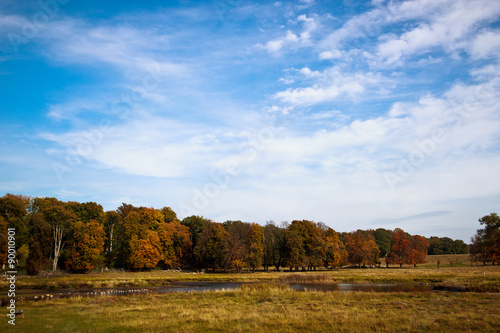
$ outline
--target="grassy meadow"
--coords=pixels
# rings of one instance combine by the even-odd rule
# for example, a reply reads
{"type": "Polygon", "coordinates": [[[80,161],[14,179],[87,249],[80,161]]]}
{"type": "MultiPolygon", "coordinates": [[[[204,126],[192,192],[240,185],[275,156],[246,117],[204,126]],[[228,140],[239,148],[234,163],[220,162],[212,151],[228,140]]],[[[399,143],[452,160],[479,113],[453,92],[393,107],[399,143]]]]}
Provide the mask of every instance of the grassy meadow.
{"type": "Polygon", "coordinates": [[[498,332],[500,321],[500,295],[491,293],[449,293],[437,292],[415,293],[379,293],[359,292],[349,293],[327,292],[302,292],[292,291],[279,283],[253,286],[244,286],[241,290],[193,293],[154,294],[117,297],[58,299],[41,302],[28,302],[22,305],[25,310],[24,318],[17,318],[15,328],[2,322],[3,332],[232,332],[376,332],[466,331],[498,332]]]}
{"type": "MultiPolygon", "coordinates": [[[[67,288],[138,287],[167,285],[175,281],[220,281],[253,282],[237,290],[188,293],[144,294],[120,296],[84,297],[38,301],[17,301],[17,309],[24,309],[24,318],[17,318],[15,327],[7,324],[8,317],[4,315],[0,328],[1,332],[217,332],[226,331],[255,332],[259,331],[286,332],[342,332],[391,331],[396,332],[447,331],[466,331],[499,332],[500,323],[500,265],[474,266],[466,265],[468,258],[451,258],[455,265],[445,264],[446,257],[429,256],[429,263],[418,267],[355,269],[348,268],[302,272],[272,272],[240,273],[228,272],[204,273],[172,271],[134,272],[113,271],[101,273],[77,274],[56,274],[36,277],[20,276],[16,283],[17,289],[42,288],[48,291],[67,288]],[[401,293],[294,291],[289,289],[287,283],[316,283],[354,282],[359,283],[408,283],[429,284],[441,290],[459,290],[465,292],[409,292],[401,293]],[[441,261],[440,269],[436,266],[437,260],[441,261]]],[[[5,291],[7,285],[4,279],[0,287],[5,291]]]]}

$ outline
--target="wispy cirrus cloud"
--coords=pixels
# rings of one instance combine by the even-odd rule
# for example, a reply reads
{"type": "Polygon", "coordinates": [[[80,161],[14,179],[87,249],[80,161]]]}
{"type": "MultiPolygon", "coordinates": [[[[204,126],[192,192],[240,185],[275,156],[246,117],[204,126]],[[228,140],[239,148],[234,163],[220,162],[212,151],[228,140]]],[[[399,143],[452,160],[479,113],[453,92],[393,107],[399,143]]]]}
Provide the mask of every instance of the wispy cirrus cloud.
{"type": "MultiPolygon", "coordinates": [[[[18,137],[2,136],[2,166],[16,183],[2,182],[4,187],[27,189],[25,178],[45,184],[39,187],[70,200],[103,200],[106,208],[113,209],[122,202],[145,205],[170,206],[179,209],[215,182],[213,174],[222,171],[228,163],[239,162],[239,173],[230,178],[198,213],[216,220],[237,219],[258,221],[306,218],[324,222],[340,231],[393,221],[412,233],[424,233],[438,225],[448,228],[456,227],[461,238],[482,211],[488,214],[498,196],[499,139],[499,58],[498,1],[466,0],[410,0],[336,4],[308,1],[293,3],[239,3],[220,16],[212,6],[190,3],[185,6],[155,4],[155,9],[121,10],[97,17],[71,13],[72,7],[49,23],[20,57],[28,72],[9,77],[9,87],[22,77],[25,95],[4,108],[21,124],[38,112],[37,124],[17,135],[33,144],[20,159],[18,137]],[[51,169],[54,161],[63,167],[64,177],[60,182],[51,169]],[[31,107],[13,107],[25,100],[34,101],[31,107]],[[30,80],[41,82],[35,90],[29,86],[30,80]],[[30,155],[39,168],[29,168],[30,155]],[[38,92],[48,98],[40,102],[38,92]],[[279,119],[279,127],[269,121],[279,119]]],[[[19,25],[28,14],[17,13],[0,18],[0,31],[19,25]]],[[[20,67],[8,66],[1,72],[18,71],[20,67]]]]}

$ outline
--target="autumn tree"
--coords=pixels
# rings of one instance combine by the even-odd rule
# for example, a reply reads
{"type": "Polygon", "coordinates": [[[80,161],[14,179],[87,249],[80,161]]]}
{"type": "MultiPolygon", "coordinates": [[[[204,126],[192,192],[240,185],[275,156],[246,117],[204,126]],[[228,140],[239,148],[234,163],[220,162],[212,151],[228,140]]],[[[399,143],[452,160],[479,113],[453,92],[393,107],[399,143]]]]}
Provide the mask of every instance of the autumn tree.
{"type": "Polygon", "coordinates": [[[329,227],[324,233],[325,255],[325,261],[324,263],[325,267],[341,267],[347,263],[347,252],[344,245],[340,240],[336,231],[329,227]]]}
{"type": "Polygon", "coordinates": [[[263,227],[256,223],[252,223],[250,227],[248,236],[247,241],[247,249],[248,249],[246,257],[246,262],[249,266],[254,273],[256,267],[260,266],[262,263],[262,259],[264,243],[264,231],[263,227]]]}
{"type": "Polygon", "coordinates": [[[199,236],[194,252],[197,257],[199,262],[202,267],[212,268],[214,271],[221,268],[225,269],[230,266],[231,253],[228,233],[221,224],[213,222],[208,222],[203,231],[199,236]]]}
{"type": "Polygon", "coordinates": [[[386,261],[389,264],[399,264],[401,268],[403,264],[414,264],[414,252],[412,246],[412,241],[410,236],[405,233],[402,229],[396,228],[393,233],[391,251],[386,261]]]}
{"type": "Polygon", "coordinates": [[[411,244],[413,252],[413,263],[414,265],[424,263],[428,262],[427,261],[426,259],[429,246],[429,240],[422,236],[418,235],[414,235],[412,238],[412,244],[411,244]]]}
{"type": "Polygon", "coordinates": [[[161,223],[165,222],[163,214],[160,210],[153,208],[141,207],[140,206],[139,211],[141,218],[141,225],[142,225],[148,229],[153,230],[157,230],[158,225],[161,223]]]}
{"type": "Polygon", "coordinates": [[[354,265],[358,265],[359,267],[367,265],[376,265],[378,262],[380,251],[372,235],[368,233],[365,233],[360,230],[355,231],[357,232],[352,232],[346,235],[345,234],[346,242],[346,246],[348,254],[348,262],[354,265]]]}
{"type": "Polygon", "coordinates": [[[248,237],[250,230],[250,224],[238,220],[236,221],[227,221],[222,224],[224,228],[228,233],[231,252],[231,265],[238,273],[245,266],[246,262],[246,257],[248,254],[248,237]]]}
{"type": "Polygon", "coordinates": [[[105,237],[105,231],[102,225],[97,220],[91,220],[87,223],[80,221],[74,223],[73,228],[72,237],[70,241],[69,252],[69,256],[66,262],[66,269],[72,271],[78,271],[80,272],[94,269],[100,256],[104,249],[105,237]]]}
{"type": "Polygon", "coordinates": [[[29,275],[35,275],[46,269],[48,269],[50,264],[50,259],[52,247],[50,245],[52,241],[52,230],[51,226],[44,218],[42,213],[38,212],[30,213],[28,220],[28,224],[30,232],[30,236],[28,240],[28,256],[26,264],[26,270],[29,275]]]}
{"type": "Polygon", "coordinates": [[[138,207],[136,207],[130,204],[122,203],[122,205],[118,207],[116,211],[119,213],[122,218],[124,218],[133,212],[139,213],[140,212],[140,208],[138,207]]]}
{"type": "Polygon", "coordinates": [[[66,205],[68,209],[69,209],[77,216],[77,220],[87,223],[91,221],[91,220],[95,220],[99,222],[99,223],[103,223],[105,218],[105,214],[102,206],[94,202],[78,203],[80,202],[68,202],[66,205]]]}
{"type": "Polygon", "coordinates": [[[175,219],[168,223],[159,223],[157,230],[160,241],[162,245],[163,255],[163,262],[167,268],[173,268],[180,267],[186,264],[186,260],[191,247],[191,236],[189,232],[189,228],[178,221],[175,219]]]}
{"type": "Polygon", "coordinates": [[[303,264],[310,270],[315,269],[316,267],[324,264],[325,254],[325,246],[323,242],[322,231],[314,222],[306,220],[298,221],[300,220],[293,220],[288,229],[296,232],[301,239],[303,248],[302,250],[304,254],[304,260],[303,264]]]}
{"type": "Polygon", "coordinates": [[[53,272],[57,269],[57,264],[65,243],[67,234],[68,234],[73,223],[77,220],[77,216],[69,209],[65,203],[60,201],[55,198],[35,198],[34,204],[43,215],[45,220],[51,225],[53,238],[52,267],[53,272]]]}
{"type": "Polygon", "coordinates": [[[284,241],[283,266],[290,267],[290,271],[294,266],[297,271],[299,267],[303,267],[306,261],[304,247],[303,243],[304,241],[302,237],[297,230],[288,229],[285,232],[284,241]]]}
{"type": "Polygon", "coordinates": [[[135,234],[131,239],[129,243],[129,249],[130,253],[127,259],[127,264],[130,269],[134,270],[151,269],[156,267],[159,262],[163,259],[161,243],[157,231],[148,230],[145,238],[138,238],[135,234]]]}

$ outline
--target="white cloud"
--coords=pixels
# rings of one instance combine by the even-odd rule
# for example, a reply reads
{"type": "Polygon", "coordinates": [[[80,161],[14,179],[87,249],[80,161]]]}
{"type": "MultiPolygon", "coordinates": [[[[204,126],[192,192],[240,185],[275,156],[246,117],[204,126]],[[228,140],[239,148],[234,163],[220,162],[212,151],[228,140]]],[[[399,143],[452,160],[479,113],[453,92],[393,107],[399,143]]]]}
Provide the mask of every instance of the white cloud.
{"type": "Polygon", "coordinates": [[[302,23],[304,29],[298,35],[290,30],[288,30],[285,36],[269,41],[264,44],[258,43],[256,46],[267,51],[275,56],[279,55],[283,52],[289,49],[294,49],[311,45],[311,33],[315,31],[318,27],[318,23],[317,23],[315,18],[309,17],[305,15],[298,15],[296,23],[302,23]]]}
{"type": "Polygon", "coordinates": [[[95,161],[105,167],[119,170],[128,174],[155,177],[181,177],[192,175],[194,171],[210,167],[217,155],[223,152],[217,150],[218,141],[213,134],[199,135],[203,130],[201,127],[153,117],[139,119],[131,119],[125,123],[107,128],[95,128],[87,130],[74,131],[59,135],[43,133],[42,137],[47,140],[54,141],[67,149],[67,154],[91,161],[95,161]],[[213,152],[213,156],[208,158],[213,152]]]}
{"type": "Polygon", "coordinates": [[[497,31],[486,31],[481,33],[473,40],[470,48],[470,52],[474,59],[482,59],[487,58],[491,56],[499,57],[500,53],[500,31],[496,30],[497,31]]]}
{"type": "Polygon", "coordinates": [[[339,50],[334,50],[330,51],[325,51],[320,53],[319,58],[321,60],[338,59],[342,57],[343,56],[343,52],[339,50]]]}
{"type": "Polygon", "coordinates": [[[409,57],[421,55],[438,50],[457,56],[456,52],[462,50],[472,53],[475,57],[485,56],[484,52],[495,52],[496,38],[493,34],[486,34],[472,43],[477,29],[498,19],[500,12],[500,2],[485,0],[414,0],[401,2],[390,2],[386,5],[377,5],[373,10],[356,15],[344,23],[342,27],[331,33],[320,42],[320,60],[340,58],[342,50],[345,46],[345,41],[359,40],[360,38],[379,39],[375,45],[375,50],[367,49],[363,51],[373,66],[402,66],[409,57]],[[390,33],[382,33],[388,27],[393,27],[390,33]],[[491,41],[493,45],[489,45],[487,41],[491,41]]]}
{"type": "Polygon", "coordinates": [[[323,120],[337,118],[344,120],[348,119],[349,117],[345,115],[340,111],[336,110],[332,111],[324,111],[312,114],[310,117],[313,120],[323,120]]]}
{"type": "Polygon", "coordinates": [[[168,50],[168,44],[169,36],[159,34],[153,31],[120,25],[100,26],[90,26],[84,22],[76,20],[66,20],[52,23],[44,34],[45,37],[52,46],[52,51],[45,54],[54,60],[69,63],[98,64],[109,64],[129,72],[138,74],[149,73],[158,77],[182,76],[187,74],[187,67],[182,64],[172,62],[157,51],[168,50]]]}
{"type": "Polygon", "coordinates": [[[311,71],[309,68],[305,67],[298,71],[308,79],[314,79],[314,83],[312,86],[297,88],[289,88],[284,91],[281,91],[275,94],[275,98],[287,103],[295,105],[311,105],[331,101],[343,96],[347,96],[352,98],[366,91],[367,88],[373,87],[386,80],[379,75],[371,73],[357,73],[351,74],[343,73],[336,67],[328,68],[322,72],[316,71],[311,71]]]}
{"type": "Polygon", "coordinates": [[[470,35],[479,24],[496,19],[500,13],[500,2],[480,1],[452,1],[434,2],[429,6],[430,2],[424,1],[404,3],[399,7],[393,7],[394,19],[405,19],[418,17],[438,4],[440,5],[437,11],[429,16],[424,22],[420,22],[417,27],[405,32],[398,37],[382,42],[377,48],[377,56],[382,63],[390,65],[402,65],[401,60],[408,56],[422,54],[437,48],[450,52],[466,47],[466,42],[470,37],[470,35]],[[421,9],[416,10],[415,6],[421,9]]]}

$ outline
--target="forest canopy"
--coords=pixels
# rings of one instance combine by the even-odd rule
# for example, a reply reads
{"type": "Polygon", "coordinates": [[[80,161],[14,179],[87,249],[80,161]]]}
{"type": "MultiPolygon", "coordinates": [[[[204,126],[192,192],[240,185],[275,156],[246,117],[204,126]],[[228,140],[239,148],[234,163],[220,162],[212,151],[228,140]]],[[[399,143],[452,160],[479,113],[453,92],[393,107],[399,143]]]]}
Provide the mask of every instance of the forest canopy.
{"type": "MultiPolygon", "coordinates": [[[[180,220],[170,207],[161,208],[139,207],[124,203],[114,211],[105,211],[101,205],[94,202],[66,202],[53,198],[28,197],[20,195],[7,194],[0,198],[0,265],[4,266],[7,256],[7,228],[14,228],[16,232],[16,247],[17,267],[33,275],[48,270],[64,269],[73,272],[83,272],[99,268],[121,268],[134,271],[138,270],[187,268],[196,269],[233,269],[237,271],[263,269],[315,270],[319,267],[332,268],[346,266],[367,267],[380,266],[383,257],[387,265],[414,265],[425,263],[427,254],[456,254],[469,252],[469,246],[462,241],[443,237],[426,237],[408,234],[402,229],[389,230],[381,228],[374,230],[357,230],[350,232],[337,232],[323,223],[306,220],[296,220],[278,225],[270,220],[263,226],[259,224],[239,221],[227,221],[219,223],[200,216],[190,216],[180,220]]],[[[480,223],[485,226],[473,239],[471,254],[473,260],[494,262],[499,260],[499,218],[495,213],[480,219],[480,223]]]]}

